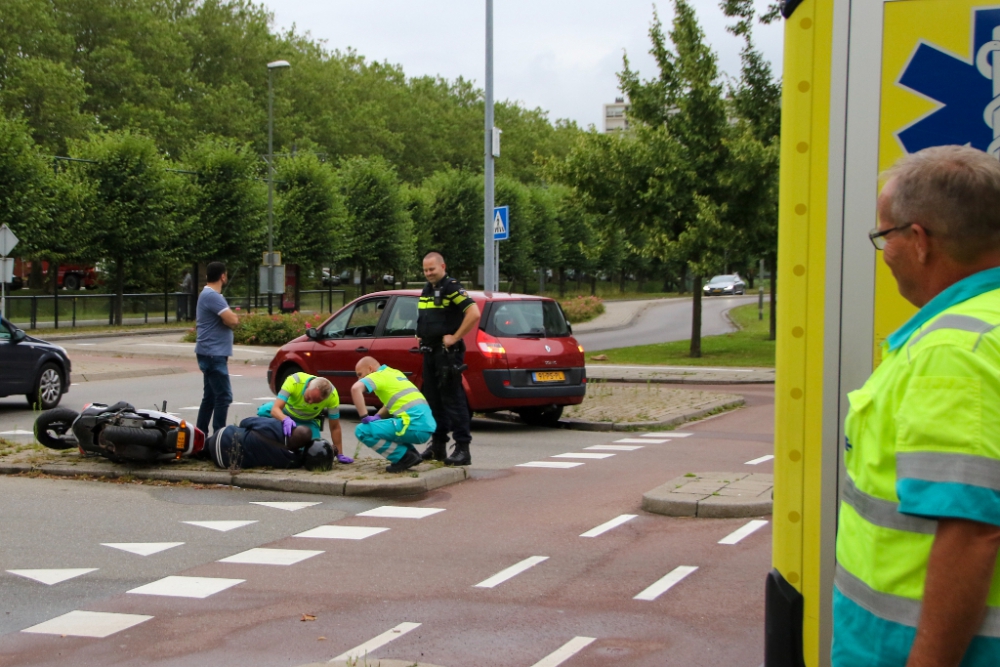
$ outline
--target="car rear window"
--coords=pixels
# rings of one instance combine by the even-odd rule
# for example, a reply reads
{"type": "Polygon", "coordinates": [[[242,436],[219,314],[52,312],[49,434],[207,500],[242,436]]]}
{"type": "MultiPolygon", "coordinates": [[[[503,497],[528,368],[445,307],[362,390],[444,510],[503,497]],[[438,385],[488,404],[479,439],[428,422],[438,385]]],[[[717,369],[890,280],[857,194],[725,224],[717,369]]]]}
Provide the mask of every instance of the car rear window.
{"type": "Polygon", "coordinates": [[[559,305],[553,301],[531,300],[505,301],[495,303],[490,314],[487,333],[499,337],[528,337],[532,336],[545,337],[562,337],[570,335],[569,327],[559,305]]]}

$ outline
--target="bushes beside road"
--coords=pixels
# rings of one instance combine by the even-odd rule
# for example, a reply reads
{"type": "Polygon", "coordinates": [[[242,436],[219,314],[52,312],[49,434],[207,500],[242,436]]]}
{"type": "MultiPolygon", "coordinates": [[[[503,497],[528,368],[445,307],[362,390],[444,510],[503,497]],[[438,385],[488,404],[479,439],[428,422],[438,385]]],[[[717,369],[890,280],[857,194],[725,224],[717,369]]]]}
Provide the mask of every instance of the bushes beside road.
{"type": "Polygon", "coordinates": [[[571,324],[576,324],[589,321],[604,313],[605,309],[602,298],[594,296],[579,296],[574,298],[562,300],[560,303],[565,313],[568,320],[571,324]]]}
{"type": "MultiPolygon", "coordinates": [[[[309,314],[295,312],[290,314],[279,314],[271,315],[258,313],[240,316],[240,322],[234,330],[234,343],[244,345],[271,345],[280,346],[304,334],[307,328],[316,327],[324,321],[327,316],[321,313],[309,314]]],[[[193,343],[196,339],[196,331],[192,328],[184,337],[185,341],[193,343]]]]}

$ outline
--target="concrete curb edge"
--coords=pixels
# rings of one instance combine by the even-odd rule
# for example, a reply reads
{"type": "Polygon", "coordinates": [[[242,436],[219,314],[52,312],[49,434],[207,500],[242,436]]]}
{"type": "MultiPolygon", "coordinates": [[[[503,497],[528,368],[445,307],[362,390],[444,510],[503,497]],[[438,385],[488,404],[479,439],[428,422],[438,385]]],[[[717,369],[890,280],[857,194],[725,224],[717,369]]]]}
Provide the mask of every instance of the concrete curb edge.
{"type": "MultiPolygon", "coordinates": [[[[611,432],[615,431],[624,432],[647,429],[660,429],[678,425],[702,418],[721,410],[729,410],[741,407],[745,404],[745,398],[737,396],[733,398],[713,402],[698,410],[683,414],[664,421],[650,422],[634,422],[622,423],[596,422],[568,419],[561,419],[558,424],[558,428],[573,430],[611,432]]],[[[516,415],[509,413],[491,413],[480,416],[492,420],[520,423],[520,419],[516,415]]]]}
{"type": "Polygon", "coordinates": [[[463,481],[469,477],[465,467],[439,468],[420,472],[418,477],[404,477],[382,480],[361,480],[323,479],[321,474],[310,476],[283,475],[279,472],[241,472],[234,475],[226,471],[110,468],[97,466],[45,464],[38,466],[24,463],[16,464],[0,464],[0,474],[22,474],[37,471],[51,475],[71,477],[86,476],[114,479],[124,476],[131,476],[139,479],[237,486],[241,488],[338,496],[362,496],[391,497],[423,494],[434,489],[463,481]]]}

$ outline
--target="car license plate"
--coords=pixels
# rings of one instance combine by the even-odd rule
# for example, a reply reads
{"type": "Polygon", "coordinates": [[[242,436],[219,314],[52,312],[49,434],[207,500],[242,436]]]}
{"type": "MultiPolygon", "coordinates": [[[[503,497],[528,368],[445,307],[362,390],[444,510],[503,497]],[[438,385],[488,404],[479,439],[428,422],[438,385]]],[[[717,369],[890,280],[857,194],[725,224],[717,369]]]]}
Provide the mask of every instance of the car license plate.
{"type": "Polygon", "coordinates": [[[565,374],[561,371],[553,371],[551,372],[537,372],[533,373],[533,378],[535,382],[565,382],[565,374]]]}

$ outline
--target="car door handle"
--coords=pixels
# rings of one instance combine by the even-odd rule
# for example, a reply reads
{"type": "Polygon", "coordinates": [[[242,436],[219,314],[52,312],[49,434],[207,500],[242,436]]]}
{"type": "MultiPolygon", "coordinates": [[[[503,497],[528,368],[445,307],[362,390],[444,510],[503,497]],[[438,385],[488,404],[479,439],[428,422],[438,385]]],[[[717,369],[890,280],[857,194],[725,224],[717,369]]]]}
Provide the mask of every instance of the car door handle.
{"type": "Polygon", "coordinates": [[[421,352],[420,351],[419,347],[414,347],[409,350],[409,352],[412,354],[418,354],[421,352]]]}
{"type": "Polygon", "coordinates": [[[355,352],[360,353],[368,352],[368,348],[362,346],[355,349],[355,352]]]}

